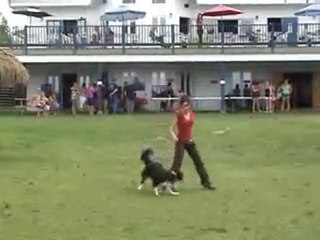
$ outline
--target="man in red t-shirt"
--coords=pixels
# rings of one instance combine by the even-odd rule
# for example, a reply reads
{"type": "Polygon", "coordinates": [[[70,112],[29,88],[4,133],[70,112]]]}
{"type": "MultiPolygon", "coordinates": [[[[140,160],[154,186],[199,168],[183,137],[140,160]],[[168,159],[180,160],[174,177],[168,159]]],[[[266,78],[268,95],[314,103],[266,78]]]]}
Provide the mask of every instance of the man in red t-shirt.
{"type": "Polygon", "coordinates": [[[175,151],[173,164],[171,169],[175,172],[178,172],[181,167],[184,155],[184,151],[185,149],[193,161],[201,181],[202,186],[207,189],[213,190],[215,189],[211,184],[208,175],[195,144],[192,139],[192,132],[193,126],[195,119],[195,113],[191,109],[189,96],[182,96],[179,101],[179,107],[177,111],[177,117],[174,121],[170,128],[170,132],[175,142],[175,151]]]}

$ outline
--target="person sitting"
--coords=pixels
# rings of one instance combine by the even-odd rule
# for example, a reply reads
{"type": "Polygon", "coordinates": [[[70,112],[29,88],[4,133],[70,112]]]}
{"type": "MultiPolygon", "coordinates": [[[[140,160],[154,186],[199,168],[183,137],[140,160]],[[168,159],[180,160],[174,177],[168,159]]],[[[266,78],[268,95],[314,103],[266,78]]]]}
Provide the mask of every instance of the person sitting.
{"type": "MultiPolygon", "coordinates": [[[[240,85],[238,84],[236,84],[234,90],[233,88],[233,92],[232,96],[235,97],[236,97],[240,98],[241,96],[241,92],[240,85]]],[[[233,110],[235,111],[239,110],[240,106],[241,106],[240,101],[242,100],[238,99],[234,99],[232,100],[233,110]]]]}
{"type": "Polygon", "coordinates": [[[161,44],[159,45],[166,48],[170,48],[170,46],[169,45],[165,43],[164,39],[165,35],[163,34],[162,34],[158,36],[157,33],[156,27],[152,27],[149,33],[149,35],[153,42],[157,42],[161,44]]]}
{"type": "Polygon", "coordinates": [[[52,93],[50,97],[49,98],[49,102],[50,110],[54,113],[52,114],[56,115],[56,113],[59,109],[60,108],[60,104],[59,104],[55,93],[52,93]]]}
{"type": "Polygon", "coordinates": [[[42,113],[44,117],[47,117],[50,109],[49,102],[48,98],[45,95],[44,91],[38,90],[40,91],[38,95],[35,99],[36,103],[36,108],[38,109],[37,114],[38,117],[40,117],[42,113]]]}

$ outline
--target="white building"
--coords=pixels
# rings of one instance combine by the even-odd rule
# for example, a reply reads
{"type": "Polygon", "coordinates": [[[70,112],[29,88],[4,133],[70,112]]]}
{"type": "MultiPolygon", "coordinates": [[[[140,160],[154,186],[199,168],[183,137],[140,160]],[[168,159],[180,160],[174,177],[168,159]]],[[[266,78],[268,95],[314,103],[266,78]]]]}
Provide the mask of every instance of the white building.
{"type": "MultiPolygon", "coordinates": [[[[69,86],[72,82],[87,83],[95,81],[103,76],[109,80],[114,79],[120,84],[138,77],[145,85],[145,92],[149,103],[147,107],[153,110],[156,106],[151,100],[153,87],[164,85],[169,81],[173,82],[176,89],[182,89],[197,97],[220,97],[219,79],[225,78],[228,92],[238,83],[242,87],[254,79],[261,81],[282,81],[284,77],[289,77],[296,89],[294,99],[297,106],[306,107],[320,107],[320,73],[318,66],[320,57],[314,54],[320,50],[316,45],[320,42],[320,30],[319,19],[314,17],[294,17],[295,12],[308,4],[317,0],[204,0],[42,0],[9,0],[11,7],[16,10],[34,6],[52,15],[42,20],[33,19],[32,24],[40,27],[27,27],[28,51],[17,49],[17,54],[30,70],[31,82],[27,89],[29,98],[41,84],[50,83],[60,95],[62,102],[67,102],[69,86]],[[124,24],[135,27],[126,29],[126,42],[122,44],[122,23],[108,23],[114,33],[114,46],[99,42],[94,46],[86,46],[94,41],[93,36],[97,26],[107,26],[101,17],[106,10],[121,5],[126,5],[132,9],[145,11],[147,17],[124,24]],[[205,18],[204,41],[206,47],[198,48],[194,46],[185,49],[181,47],[181,31],[186,33],[187,42],[197,45],[196,20],[197,14],[215,6],[211,4],[226,4],[244,11],[241,15],[222,17],[225,25],[224,41],[225,46],[222,54],[220,22],[222,18],[205,18]],[[166,25],[164,41],[169,44],[173,38],[177,45],[174,50],[164,49],[157,45],[151,45],[150,34],[151,25],[166,25]],[[79,28],[77,36],[72,36],[70,40],[64,40],[65,36],[57,35],[57,29],[67,29],[71,29],[75,26],[79,28]],[[273,29],[277,37],[277,46],[271,50],[268,46],[270,42],[270,23],[277,25],[280,29],[273,29]],[[292,24],[296,26],[294,46],[288,45],[289,38],[292,37],[292,24]],[[86,43],[83,47],[72,48],[83,35],[86,39],[86,43]],[[51,44],[59,39],[58,46],[51,44]],[[249,31],[254,33],[250,40],[249,31]],[[313,63],[306,63],[311,58],[313,63]],[[308,47],[309,39],[312,44],[308,47]],[[176,25],[172,32],[172,25],[176,25]],[[209,33],[211,28],[213,33],[209,33]]],[[[204,110],[219,110],[220,101],[199,101],[196,108],[204,110]]]]}

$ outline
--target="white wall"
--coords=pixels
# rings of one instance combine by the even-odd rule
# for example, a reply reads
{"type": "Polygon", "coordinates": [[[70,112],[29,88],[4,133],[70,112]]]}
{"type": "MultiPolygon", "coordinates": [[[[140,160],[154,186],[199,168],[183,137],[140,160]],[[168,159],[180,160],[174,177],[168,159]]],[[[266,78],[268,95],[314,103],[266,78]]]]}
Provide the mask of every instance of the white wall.
{"type": "MultiPolygon", "coordinates": [[[[189,8],[184,8],[184,3],[188,1],[174,0],[166,0],[166,4],[152,4],[152,0],[136,0],[136,4],[127,4],[128,8],[139,10],[146,11],[147,13],[145,18],[136,21],[137,24],[152,24],[153,17],[166,17],[166,24],[179,24],[179,17],[189,17],[194,20],[199,12],[202,12],[214,6],[215,5],[203,5],[191,4],[189,8]]],[[[80,7],[75,6],[55,7],[42,7],[41,9],[53,15],[53,17],[49,17],[42,21],[35,19],[33,20],[33,24],[45,25],[46,21],[44,20],[53,19],[78,19],[81,17],[87,18],[87,25],[96,25],[100,24],[100,17],[106,10],[117,6],[122,5],[122,0],[108,0],[108,4],[102,4],[101,1],[95,0],[90,6],[80,7]]],[[[297,10],[301,9],[304,5],[291,4],[285,5],[274,4],[261,6],[262,5],[241,5],[230,5],[242,10],[245,14],[240,15],[223,17],[226,19],[233,19],[250,18],[255,19],[254,23],[261,24],[267,24],[267,17],[292,17],[297,10]]],[[[299,17],[299,22],[304,23],[318,23],[317,19],[309,17],[299,17]]],[[[220,19],[218,18],[208,18],[207,22],[213,19],[220,19]]]]}
{"type": "MultiPolygon", "coordinates": [[[[256,1],[258,0],[214,0],[215,4],[243,4],[264,5],[277,4],[281,5],[286,4],[298,4],[303,5],[301,4],[306,4],[308,0],[262,0],[256,1]]],[[[199,4],[212,4],[212,0],[197,0],[195,1],[199,4]]],[[[311,3],[315,2],[315,0],[309,0],[309,3],[311,3]]]]}
{"type": "MultiPolygon", "coordinates": [[[[199,97],[220,97],[220,83],[219,85],[220,80],[219,73],[217,70],[210,68],[201,68],[197,67],[199,68],[193,68],[192,71],[191,79],[193,83],[192,87],[193,93],[194,96],[199,97]]],[[[197,101],[195,106],[197,109],[204,110],[219,110],[221,105],[219,100],[210,100],[206,101],[197,101]]]]}
{"type": "MultiPolygon", "coordinates": [[[[221,73],[221,66],[217,64],[194,64],[190,65],[176,64],[119,64],[109,65],[103,65],[103,69],[109,71],[109,80],[115,79],[120,86],[125,81],[131,82],[135,76],[139,78],[141,82],[145,83],[146,95],[149,103],[146,108],[150,110],[159,110],[159,102],[151,101],[152,74],[155,73],[165,72],[165,78],[164,84],[166,84],[166,79],[174,79],[174,87],[177,92],[180,88],[180,76],[183,71],[189,71],[191,83],[191,92],[192,96],[201,97],[220,97],[220,87],[219,82],[221,73]]],[[[274,71],[281,72],[314,72],[318,70],[318,63],[312,63],[307,64],[295,63],[282,64],[262,63],[246,63],[238,64],[235,63],[231,64],[225,64],[225,79],[227,83],[226,90],[228,92],[233,89],[238,80],[233,78],[233,72],[242,73],[241,80],[256,80],[261,82],[270,81],[274,71]]],[[[79,82],[80,77],[89,77],[90,81],[95,82],[98,78],[98,64],[44,64],[40,65],[36,64],[31,65],[26,65],[30,72],[31,78],[27,90],[27,97],[31,98],[42,84],[47,82],[48,76],[56,76],[61,79],[61,75],[65,73],[77,73],[79,82]]],[[[197,110],[220,110],[220,100],[211,101],[198,101],[195,106],[197,110]]]]}
{"type": "Polygon", "coordinates": [[[71,64],[65,65],[67,64],[27,64],[26,66],[30,73],[30,81],[28,85],[27,92],[27,98],[32,98],[36,93],[38,88],[40,88],[41,84],[47,83],[49,76],[56,77],[60,79],[62,74],[68,74],[68,73],[72,74],[74,73],[78,75],[78,81],[81,76],[89,76],[92,81],[97,78],[96,71],[97,73],[97,65],[90,65],[82,64],[84,65],[71,64]]]}
{"type": "MultiPolygon", "coordinates": [[[[152,110],[159,110],[159,102],[155,102],[151,100],[152,86],[152,76],[155,72],[156,74],[165,73],[165,79],[159,79],[154,85],[160,85],[167,84],[167,79],[173,80],[173,87],[176,93],[180,88],[180,77],[182,72],[186,70],[184,65],[150,64],[139,65],[135,64],[118,64],[114,65],[104,65],[103,69],[109,69],[109,80],[115,79],[118,85],[122,85],[124,81],[131,82],[135,76],[139,78],[139,80],[145,84],[146,97],[148,101],[147,109],[152,110]]],[[[28,63],[27,67],[30,72],[31,79],[27,89],[27,97],[30,98],[35,95],[37,90],[42,84],[47,83],[49,76],[58,77],[60,80],[62,74],[71,73],[76,73],[78,76],[78,83],[81,76],[85,78],[88,76],[92,82],[97,80],[98,67],[97,64],[42,64],[44,65],[35,64],[29,65],[28,63]]],[[[195,69],[190,68],[191,84],[191,88],[192,95],[200,97],[217,96],[219,95],[219,86],[211,83],[210,81],[217,77],[211,68],[195,69]]],[[[199,102],[197,109],[202,110],[208,110],[219,109],[219,102],[207,101],[209,102],[199,102]]]]}

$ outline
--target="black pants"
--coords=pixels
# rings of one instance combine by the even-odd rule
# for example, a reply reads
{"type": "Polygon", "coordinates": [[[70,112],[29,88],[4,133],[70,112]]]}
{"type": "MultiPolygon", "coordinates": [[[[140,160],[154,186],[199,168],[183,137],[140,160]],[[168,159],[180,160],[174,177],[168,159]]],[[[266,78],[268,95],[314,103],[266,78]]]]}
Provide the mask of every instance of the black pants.
{"type": "Polygon", "coordinates": [[[173,164],[171,169],[177,173],[180,169],[182,165],[184,154],[185,149],[193,162],[197,172],[201,180],[201,184],[205,186],[211,185],[210,184],[210,182],[209,177],[206,170],[199,153],[194,142],[191,142],[184,144],[176,141],[174,159],[173,164]]]}
{"type": "Polygon", "coordinates": [[[201,28],[197,30],[198,38],[198,46],[201,47],[203,43],[203,34],[204,32],[202,28],[201,28]]]}

